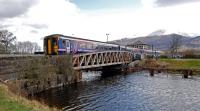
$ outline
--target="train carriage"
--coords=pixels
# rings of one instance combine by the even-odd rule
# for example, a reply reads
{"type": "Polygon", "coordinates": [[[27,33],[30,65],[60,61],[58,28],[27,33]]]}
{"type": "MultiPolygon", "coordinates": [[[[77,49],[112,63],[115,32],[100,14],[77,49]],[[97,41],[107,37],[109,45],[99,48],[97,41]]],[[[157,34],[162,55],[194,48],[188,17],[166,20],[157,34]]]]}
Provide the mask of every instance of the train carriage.
{"type": "Polygon", "coordinates": [[[154,53],[153,52],[152,50],[147,50],[136,48],[126,46],[122,46],[105,42],[95,41],[96,40],[91,40],[80,38],[73,37],[69,36],[65,36],[60,34],[53,34],[55,35],[46,36],[44,39],[44,51],[46,55],[60,55],[71,54],[84,53],[100,51],[105,51],[107,50],[112,51],[110,50],[119,51],[128,51],[133,53],[133,58],[138,59],[144,58],[146,56],[150,56],[154,55],[155,56],[159,56],[160,54],[160,52],[158,51],[154,53]]]}
{"type": "Polygon", "coordinates": [[[120,46],[115,44],[112,44],[104,42],[97,41],[85,39],[79,38],[68,36],[66,36],[58,34],[53,34],[55,35],[46,36],[44,39],[44,50],[46,55],[62,55],[72,53],[83,53],[99,51],[112,50],[118,50],[120,46]]]}

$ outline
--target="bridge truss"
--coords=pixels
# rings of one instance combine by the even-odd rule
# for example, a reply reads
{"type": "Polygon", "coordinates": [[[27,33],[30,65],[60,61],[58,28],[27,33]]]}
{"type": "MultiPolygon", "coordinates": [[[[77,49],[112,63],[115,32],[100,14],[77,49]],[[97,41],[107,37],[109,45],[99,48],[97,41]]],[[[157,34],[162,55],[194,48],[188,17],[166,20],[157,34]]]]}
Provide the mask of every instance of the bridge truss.
{"type": "Polygon", "coordinates": [[[107,66],[122,64],[124,64],[132,62],[132,60],[133,54],[127,51],[103,51],[101,52],[87,53],[83,54],[79,54],[73,55],[72,64],[75,70],[82,70],[87,69],[100,67],[107,66]]]}

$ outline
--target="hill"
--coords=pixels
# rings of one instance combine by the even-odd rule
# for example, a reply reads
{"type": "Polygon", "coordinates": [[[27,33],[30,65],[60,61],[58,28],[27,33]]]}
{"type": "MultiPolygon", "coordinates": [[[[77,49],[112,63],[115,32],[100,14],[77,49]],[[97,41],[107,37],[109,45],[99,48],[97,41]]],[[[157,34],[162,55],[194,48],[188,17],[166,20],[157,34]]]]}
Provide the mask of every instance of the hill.
{"type": "Polygon", "coordinates": [[[155,49],[160,50],[168,50],[170,46],[170,43],[174,37],[178,37],[182,40],[181,41],[182,48],[200,48],[200,36],[194,37],[185,36],[177,34],[168,34],[166,35],[158,35],[141,37],[133,38],[125,38],[118,40],[112,41],[112,42],[117,44],[124,45],[132,44],[138,41],[141,41],[147,44],[152,45],[153,45],[155,49]]]}

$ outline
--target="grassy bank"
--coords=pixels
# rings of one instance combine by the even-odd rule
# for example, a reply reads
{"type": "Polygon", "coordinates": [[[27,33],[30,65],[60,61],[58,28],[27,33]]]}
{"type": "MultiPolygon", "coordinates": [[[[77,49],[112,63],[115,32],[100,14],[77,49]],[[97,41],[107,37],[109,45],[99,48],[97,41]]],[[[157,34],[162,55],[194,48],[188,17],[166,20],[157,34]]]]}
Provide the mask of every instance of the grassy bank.
{"type": "Polygon", "coordinates": [[[4,85],[0,83],[0,111],[59,111],[59,110],[55,108],[51,108],[38,102],[33,100],[33,101],[25,99],[26,98],[20,97],[14,94],[8,90],[7,86],[4,85]]]}
{"type": "Polygon", "coordinates": [[[200,69],[200,59],[160,59],[159,62],[163,62],[167,64],[167,68],[176,69],[200,69]]]}

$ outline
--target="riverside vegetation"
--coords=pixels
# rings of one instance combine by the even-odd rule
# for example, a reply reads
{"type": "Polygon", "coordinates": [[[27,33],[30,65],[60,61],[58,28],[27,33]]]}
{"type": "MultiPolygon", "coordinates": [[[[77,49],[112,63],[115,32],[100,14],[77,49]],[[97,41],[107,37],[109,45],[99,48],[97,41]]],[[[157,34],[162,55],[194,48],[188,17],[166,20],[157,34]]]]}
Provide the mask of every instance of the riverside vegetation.
{"type": "Polygon", "coordinates": [[[168,72],[173,74],[174,73],[181,73],[181,74],[185,72],[183,71],[192,71],[192,74],[195,75],[200,75],[200,59],[157,59],[159,60],[151,59],[146,59],[148,60],[143,60],[138,63],[138,66],[142,68],[143,69],[154,70],[158,70],[159,72],[161,71],[168,72]]]}
{"type": "Polygon", "coordinates": [[[39,57],[29,57],[25,58],[21,57],[11,58],[0,58],[1,62],[0,63],[0,68],[4,69],[6,70],[2,70],[2,74],[5,73],[13,73],[14,71],[14,75],[4,83],[5,84],[0,83],[0,111],[27,111],[31,110],[36,111],[50,111],[58,110],[55,108],[50,108],[47,106],[38,102],[25,99],[25,98],[22,97],[30,97],[30,96],[48,89],[65,85],[73,83],[75,79],[73,67],[70,67],[72,63],[72,56],[68,55],[66,56],[61,56],[47,57],[43,56],[39,57]]]}
{"type": "Polygon", "coordinates": [[[200,69],[200,59],[161,59],[158,61],[163,62],[169,64],[167,66],[168,68],[183,69],[187,68],[190,69],[200,69]]]}
{"type": "Polygon", "coordinates": [[[137,64],[141,67],[147,67],[158,68],[173,69],[193,69],[200,70],[200,59],[160,59],[156,60],[152,59],[148,59],[146,60],[142,60],[137,64]]]}
{"type": "Polygon", "coordinates": [[[0,111],[60,111],[59,109],[55,108],[51,108],[47,106],[46,105],[34,100],[27,100],[27,99],[17,95],[9,91],[9,89],[6,85],[0,84],[0,111]]]}
{"type": "Polygon", "coordinates": [[[19,60],[15,60],[14,65],[14,69],[17,69],[16,74],[16,78],[7,82],[8,87],[9,85],[10,90],[20,95],[22,95],[29,96],[42,91],[46,90],[50,88],[68,84],[72,83],[75,78],[73,69],[71,64],[71,56],[63,56],[47,57],[41,56],[43,57],[38,57],[26,59],[23,61],[19,60]]]}

